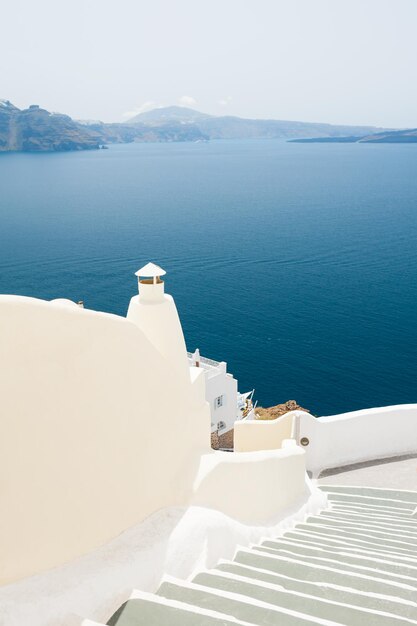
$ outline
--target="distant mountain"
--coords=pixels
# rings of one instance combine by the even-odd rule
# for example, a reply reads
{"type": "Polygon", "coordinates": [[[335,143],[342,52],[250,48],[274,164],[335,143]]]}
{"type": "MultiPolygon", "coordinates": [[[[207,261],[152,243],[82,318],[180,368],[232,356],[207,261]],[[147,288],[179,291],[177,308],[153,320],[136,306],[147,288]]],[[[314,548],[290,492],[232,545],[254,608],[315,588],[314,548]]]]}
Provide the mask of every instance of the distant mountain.
{"type": "Polygon", "coordinates": [[[70,117],[65,115],[50,113],[36,105],[31,105],[28,109],[20,110],[7,100],[0,100],[0,151],[57,151],[91,149],[100,147],[98,141],[82,126],[73,121],[70,117]]]}
{"type": "Polygon", "coordinates": [[[291,121],[246,119],[230,116],[214,116],[205,114],[190,108],[175,106],[155,109],[138,115],[124,123],[103,123],[99,121],[76,121],[66,115],[49,112],[36,105],[31,105],[28,109],[20,110],[8,100],[0,100],[0,152],[11,151],[24,151],[31,152],[97,149],[104,144],[113,143],[146,142],[193,142],[211,139],[246,139],[250,138],[287,139],[301,141],[326,141],[351,142],[355,141],[380,143],[393,142],[413,142],[417,140],[417,131],[392,131],[365,126],[358,127],[291,121]]]}
{"type": "Polygon", "coordinates": [[[150,126],[156,126],[161,123],[168,124],[174,122],[194,126],[210,139],[289,138],[332,137],[339,137],[349,135],[363,136],[385,130],[369,126],[357,126],[335,125],[294,121],[248,119],[231,116],[215,116],[204,114],[186,107],[172,106],[154,109],[137,115],[128,121],[128,124],[144,124],[150,126]]]}
{"type": "Polygon", "coordinates": [[[168,123],[161,122],[157,124],[129,123],[89,123],[86,127],[89,133],[96,136],[100,141],[100,143],[119,143],[142,142],[177,142],[207,140],[206,135],[201,132],[198,127],[192,124],[185,124],[176,121],[172,121],[168,123]]]}
{"type": "Polygon", "coordinates": [[[360,136],[330,137],[320,137],[296,139],[291,140],[292,142],[301,143],[379,143],[417,143],[417,129],[408,129],[404,130],[379,132],[360,136]]]}
{"type": "Polygon", "coordinates": [[[132,118],[128,122],[129,124],[133,123],[156,124],[171,122],[182,122],[184,123],[197,122],[201,120],[214,117],[190,108],[181,106],[170,106],[157,108],[139,114],[132,118]]]}

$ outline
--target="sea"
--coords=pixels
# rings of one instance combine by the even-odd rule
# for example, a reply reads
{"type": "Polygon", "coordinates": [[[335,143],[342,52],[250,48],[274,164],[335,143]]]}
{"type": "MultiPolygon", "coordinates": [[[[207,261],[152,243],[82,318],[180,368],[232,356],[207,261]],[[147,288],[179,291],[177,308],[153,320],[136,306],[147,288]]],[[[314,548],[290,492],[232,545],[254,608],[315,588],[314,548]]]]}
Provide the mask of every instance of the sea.
{"type": "Polygon", "coordinates": [[[316,415],[329,415],[368,407],[417,402],[417,144],[304,144],[275,140],[198,142],[111,145],[109,150],[34,154],[0,154],[0,293],[21,294],[45,299],[64,298],[84,301],[86,307],[125,316],[130,297],[138,291],[134,272],[150,260],[166,269],[166,291],[174,296],[181,319],[188,349],[219,361],[225,360],[243,392],[255,389],[254,399],[266,407],[292,399],[316,415]]]}

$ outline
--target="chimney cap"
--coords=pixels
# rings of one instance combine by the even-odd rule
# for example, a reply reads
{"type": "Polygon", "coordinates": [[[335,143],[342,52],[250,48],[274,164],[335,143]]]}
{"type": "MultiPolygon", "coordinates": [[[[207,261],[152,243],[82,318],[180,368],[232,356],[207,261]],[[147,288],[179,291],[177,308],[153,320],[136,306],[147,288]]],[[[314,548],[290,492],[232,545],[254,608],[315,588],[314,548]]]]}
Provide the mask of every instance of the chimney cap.
{"type": "Polygon", "coordinates": [[[167,272],[157,265],[153,263],[149,262],[134,274],[139,277],[141,276],[146,277],[159,277],[165,275],[167,272]]]}

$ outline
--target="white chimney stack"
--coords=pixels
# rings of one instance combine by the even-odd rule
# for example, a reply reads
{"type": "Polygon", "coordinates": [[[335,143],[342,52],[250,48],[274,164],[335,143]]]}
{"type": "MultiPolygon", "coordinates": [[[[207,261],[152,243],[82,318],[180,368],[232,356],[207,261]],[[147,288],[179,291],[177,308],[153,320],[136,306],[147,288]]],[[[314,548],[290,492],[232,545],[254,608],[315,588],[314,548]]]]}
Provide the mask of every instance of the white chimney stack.
{"type": "Polygon", "coordinates": [[[160,278],[167,273],[160,267],[153,263],[149,263],[134,273],[138,278],[138,285],[139,295],[132,297],[127,314],[127,319],[137,325],[143,332],[148,339],[170,363],[177,373],[189,384],[190,378],[189,368],[185,343],[182,329],[173,297],[164,293],[164,281],[160,278]]]}
{"type": "Polygon", "coordinates": [[[137,271],[135,274],[138,278],[138,288],[140,301],[152,301],[157,302],[163,300],[164,292],[164,281],[160,278],[166,274],[165,270],[153,263],[148,263],[137,271]]]}

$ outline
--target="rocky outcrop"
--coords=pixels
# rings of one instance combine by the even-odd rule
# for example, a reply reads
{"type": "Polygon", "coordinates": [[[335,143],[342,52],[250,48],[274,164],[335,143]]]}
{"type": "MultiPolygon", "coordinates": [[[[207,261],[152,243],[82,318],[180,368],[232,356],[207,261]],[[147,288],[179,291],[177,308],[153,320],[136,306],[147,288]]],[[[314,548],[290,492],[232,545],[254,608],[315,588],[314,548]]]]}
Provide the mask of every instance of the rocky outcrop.
{"type": "Polygon", "coordinates": [[[15,119],[19,111],[10,101],[4,100],[0,100],[0,151],[4,151],[16,148],[12,147],[16,142],[15,132],[16,134],[15,119]]]}
{"type": "Polygon", "coordinates": [[[86,128],[72,120],[69,116],[51,113],[34,104],[27,109],[20,110],[8,101],[0,101],[0,151],[19,151],[34,152],[97,149],[101,143],[98,138],[89,132],[86,128]]]}
{"type": "Polygon", "coordinates": [[[256,418],[260,420],[272,420],[277,418],[291,411],[297,410],[301,410],[309,413],[310,411],[302,407],[294,400],[290,400],[284,403],[276,405],[268,408],[257,407],[255,411],[256,418]]]}

